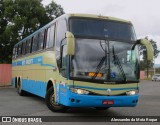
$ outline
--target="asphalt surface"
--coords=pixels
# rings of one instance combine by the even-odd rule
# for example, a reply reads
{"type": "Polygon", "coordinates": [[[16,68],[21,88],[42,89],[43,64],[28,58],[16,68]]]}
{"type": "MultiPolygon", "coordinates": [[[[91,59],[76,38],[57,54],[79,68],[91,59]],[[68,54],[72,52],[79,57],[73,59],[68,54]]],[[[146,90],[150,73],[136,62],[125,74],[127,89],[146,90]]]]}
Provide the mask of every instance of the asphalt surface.
{"type": "MultiPolygon", "coordinates": [[[[141,81],[139,85],[140,87],[140,96],[138,104],[136,107],[117,107],[102,111],[96,110],[92,108],[74,108],[70,109],[65,113],[56,113],[49,110],[45,104],[45,102],[42,98],[29,94],[26,96],[19,96],[16,89],[12,87],[0,87],[0,116],[77,116],[79,117],[78,121],[83,121],[83,119],[83,118],[79,116],[97,116],[93,119],[99,118],[98,116],[113,116],[111,117],[118,116],[160,116],[160,82],[145,81],[141,81]]],[[[96,125],[102,124],[102,122],[101,123],[97,122],[89,122],[85,123],[83,122],[83,125],[94,124],[98,124],[96,125]]],[[[71,124],[73,123],[65,122],[60,123],[63,124],[71,124]]],[[[152,124],[150,123],[140,123],[143,124],[152,124]]],[[[76,124],[80,125],[77,123],[73,122],[74,125],[76,124]]],[[[54,123],[57,124],[61,124],[58,122],[54,123]]],[[[112,124],[112,123],[108,122],[107,123],[108,124],[112,124]]],[[[113,123],[115,124],[121,124],[119,123],[113,123]]],[[[128,123],[122,123],[125,124],[130,124],[128,123]]],[[[50,123],[46,123],[44,124],[48,124],[50,123]]],[[[107,124],[105,123],[103,123],[103,124],[107,124]]],[[[160,123],[155,123],[158,124],[160,123]]]]}

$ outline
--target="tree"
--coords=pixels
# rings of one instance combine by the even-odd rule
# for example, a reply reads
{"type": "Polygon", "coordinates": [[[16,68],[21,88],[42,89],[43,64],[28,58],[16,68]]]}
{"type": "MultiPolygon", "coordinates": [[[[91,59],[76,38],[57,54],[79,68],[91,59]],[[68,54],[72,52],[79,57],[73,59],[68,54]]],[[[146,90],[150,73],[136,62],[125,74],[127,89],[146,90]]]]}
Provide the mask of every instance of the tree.
{"type": "Polygon", "coordinates": [[[8,48],[7,39],[5,39],[5,35],[6,35],[5,31],[7,26],[7,20],[4,15],[5,9],[3,0],[0,0],[0,63],[6,62],[5,61],[4,62],[5,58],[9,58],[9,56],[7,52],[7,49],[5,47],[7,46],[8,48]],[[6,56],[7,57],[4,56],[5,54],[6,56]]]}
{"type": "MultiPolygon", "coordinates": [[[[147,51],[145,47],[144,46],[140,46],[140,54],[144,56],[143,57],[142,59],[143,59],[140,63],[141,67],[141,70],[143,70],[147,69],[147,78],[148,76],[148,68],[152,68],[154,64],[154,62],[153,61],[155,60],[150,61],[147,60],[147,51]]],[[[152,39],[149,40],[148,37],[144,37],[150,41],[153,47],[154,53],[154,58],[157,58],[159,53],[160,53],[160,51],[158,49],[156,42],[152,39]]]]}
{"type": "Polygon", "coordinates": [[[17,33],[19,40],[27,36],[31,33],[33,32],[44,25],[44,24],[48,23],[49,20],[45,11],[45,9],[41,3],[40,4],[40,0],[14,0],[16,1],[10,0],[5,0],[5,7],[6,5],[5,11],[5,15],[10,23],[11,24],[13,24],[9,26],[12,27],[17,33]]]}
{"type": "Polygon", "coordinates": [[[45,7],[47,14],[50,20],[55,19],[53,18],[58,17],[63,14],[64,14],[64,12],[63,8],[59,5],[58,5],[53,1],[51,1],[51,3],[45,7]]]}
{"type": "Polygon", "coordinates": [[[55,16],[59,16],[63,14],[64,12],[60,5],[58,5],[52,1],[46,8],[42,5],[41,0],[1,0],[0,3],[0,63],[11,63],[11,58],[13,46],[22,39],[29,35],[49,22],[54,18],[51,18],[54,13],[55,16]]]}

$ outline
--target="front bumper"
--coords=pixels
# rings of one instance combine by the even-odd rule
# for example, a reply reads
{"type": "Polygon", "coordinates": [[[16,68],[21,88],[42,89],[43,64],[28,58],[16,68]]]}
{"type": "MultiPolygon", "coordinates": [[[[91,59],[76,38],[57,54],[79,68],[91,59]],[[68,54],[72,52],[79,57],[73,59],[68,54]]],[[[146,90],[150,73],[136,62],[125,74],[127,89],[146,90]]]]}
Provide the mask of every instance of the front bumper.
{"type": "Polygon", "coordinates": [[[105,96],[89,95],[82,95],[74,93],[67,89],[66,90],[64,94],[64,91],[60,91],[59,99],[59,103],[66,106],[73,107],[132,107],[136,106],[138,101],[139,95],[137,94],[138,95],[126,96],[128,95],[120,96],[105,96]],[[114,101],[114,104],[110,104],[106,105],[102,104],[102,101],[105,101],[103,100],[114,101]]]}

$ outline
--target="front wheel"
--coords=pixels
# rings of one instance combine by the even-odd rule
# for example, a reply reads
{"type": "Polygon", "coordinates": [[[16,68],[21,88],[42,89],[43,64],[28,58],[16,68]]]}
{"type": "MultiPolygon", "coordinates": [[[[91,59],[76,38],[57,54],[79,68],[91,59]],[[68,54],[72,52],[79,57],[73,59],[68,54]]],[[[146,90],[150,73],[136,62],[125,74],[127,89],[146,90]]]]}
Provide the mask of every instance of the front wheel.
{"type": "Polygon", "coordinates": [[[55,95],[53,87],[50,87],[48,91],[47,92],[45,99],[46,104],[49,109],[54,112],[64,112],[69,108],[67,107],[59,104],[55,104],[57,103],[54,101],[54,93],[55,95]]]}

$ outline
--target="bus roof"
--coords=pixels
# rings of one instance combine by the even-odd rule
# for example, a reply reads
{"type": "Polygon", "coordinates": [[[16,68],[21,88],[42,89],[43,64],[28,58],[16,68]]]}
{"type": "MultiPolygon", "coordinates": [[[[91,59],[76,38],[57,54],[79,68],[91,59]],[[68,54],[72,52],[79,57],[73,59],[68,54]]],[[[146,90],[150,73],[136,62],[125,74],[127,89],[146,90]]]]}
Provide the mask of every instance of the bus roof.
{"type": "Polygon", "coordinates": [[[104,19],[112,20],[117,21],[129,23],[131,23],[131,22],[126,20],[114,17],[108,16],[99,15],[91,14],[82,14],[78,13],[80,14],[76,14],[72,13],[74,14],[68,14],[69,17],[82,17],[91,18],[104,19]]]}
{"type": "Polygon", "coordinates": [[[47,28],[48,27],[60,19],[67,18],[65,19],[72,17],[81,17],[90,18],[105,19],[116,21],[127,23],[132,23],[130,21],[124,20],[122,19],[109,16],[96,15],[92,14],[84,14],[76,13],[73,13],[69,14],[64,14],[57,18],[52,21],[44,26],[38,30],[34,32],[25,38],[21,40],[21,41],[16,44],[15,45],[15,46],[19,44],[24,42],[25,41],[30,38],[33,38],[31,37],[40,31],[47,28]]]}

